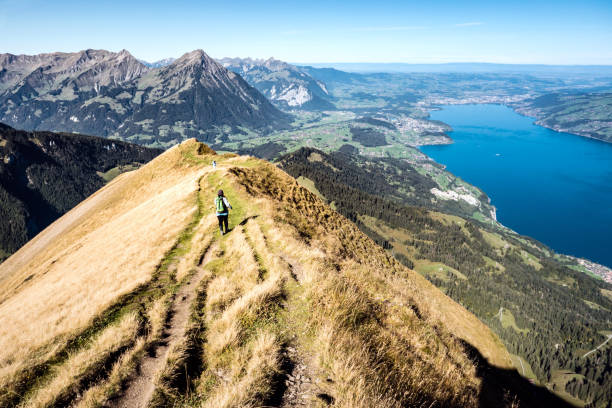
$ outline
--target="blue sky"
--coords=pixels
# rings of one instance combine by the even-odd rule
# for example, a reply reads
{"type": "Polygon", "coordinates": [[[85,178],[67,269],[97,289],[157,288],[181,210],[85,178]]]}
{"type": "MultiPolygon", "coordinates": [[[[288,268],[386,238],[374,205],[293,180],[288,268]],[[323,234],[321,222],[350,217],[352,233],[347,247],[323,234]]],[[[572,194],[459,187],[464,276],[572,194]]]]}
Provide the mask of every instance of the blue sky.
{"type": "Polygon", "coordinates": [[[477,62],[565,64],[612,64],[612,1],[426,1],[291,1],[159,1],[99,0],[94,2],[51,0],[0,0],[0,52],[31,54],[56,51],[75,51],[88,48],[100,48],[118,51],[125,48],[137,57],[150,61],[168,57],[177,57],[191,50],[201,48],[214,57],[232,56],[265,58],[273,57],[292,62],[406,62],[410,63],[477,62]]]}

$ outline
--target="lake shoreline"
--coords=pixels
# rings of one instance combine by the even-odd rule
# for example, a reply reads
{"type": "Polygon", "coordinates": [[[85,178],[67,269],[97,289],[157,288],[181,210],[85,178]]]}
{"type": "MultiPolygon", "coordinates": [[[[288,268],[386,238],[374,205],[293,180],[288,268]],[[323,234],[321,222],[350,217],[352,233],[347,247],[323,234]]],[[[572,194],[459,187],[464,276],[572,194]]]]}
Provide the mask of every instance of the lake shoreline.
{"type": "MultiPolygon", "coordinates": [[[[441,110],[440,106],[483,105],[491,105],[504,106],[510,108],[516,113],[520,115],[534,120],[533,124],[559,133],[564,133],[589,139],[608,144],[612,144],[612,141],[603,140],[603,139],[562,129],[555,128],[547,125],[541,122],[541,119],[534,115],[520,110],[511,103],[493,102],[476,103],[471,101],[469,102],[459,102],[453,103],[449,102],[442,105],[433,105],[427,108],[428,114],[427,120],[431,120],[431,113],[441,110]]],[[[443,123],[451,128],[451,130],[444,134],[452,141],[447,143],[440,141],[439,143],[425,144],[421,146],[439,145],[448,144],[453,144],[452,139],[448,133],[452,133],[452,126],[444,122],[443,123]]]]}
{"type": "Polygon", "coordinates": [[[447,170],[483,191],[494,203],[500,223],[522,235],[529,236],[553,248],[556,252],[590,260],[605,267],[612,266],[612,256],[605,253],[607,236],[602,224],[612,222],[612,211],[602,207],[600,203],[612,200],[612,187],[608,181],[608,164],[612,157],[609,143],[598,144],[585,143],[588,139],[604,141],[559,131],[523,119],[532,117],[522,114],[505,104],[471,104],[438,105],[436,110],[429,115],[450,125],[454,130],[447,135],[454,141],[450,144],[428,145],[419,146],[419,150],[437,163],[446,166],[447,170]],[[606,155],[594,161],[588,155],[606,155]],[[565,163],[572,163],[575,168],[569,169],[565,163]],[[528,196],[529,205],[524,203],[528,196]],[[475,120],[470,124],[470,116],[475,120]],[[462,108],[465,114],[458,113],[462,108]],[[575,213],[583,214],[576,218],[575,213]]]}

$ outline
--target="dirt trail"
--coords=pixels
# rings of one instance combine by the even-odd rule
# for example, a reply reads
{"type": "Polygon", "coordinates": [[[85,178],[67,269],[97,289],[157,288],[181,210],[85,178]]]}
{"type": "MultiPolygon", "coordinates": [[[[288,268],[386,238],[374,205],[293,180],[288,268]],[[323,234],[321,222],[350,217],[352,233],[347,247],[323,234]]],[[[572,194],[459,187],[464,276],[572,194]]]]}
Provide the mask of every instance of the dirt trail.
{"type": "MultiPolygon", "coordinates": [[[[322,392],[320,387],[316,383],[316,378],[315,371],[311,362],[311,357],[302,354],[296,345],[288,345],[283,352],[284,358],[284,371],[285,371],[282,395],[278,405],[281,408],[290,408],[308,406],[312,406],[317,402],[317,398],[329,405],[333,398],[322,392]]],[[[301,285],[305,278],[305,274],[303,266],[292,257],[286,253],[282,253],[279,258],[286,263],[290,274],[297,284],[301,285]]]]}
{"type": "Polygon", "coordinates": [[[211,258],[214,251],[214,244],[207,251],[200,265],[195,268],[196,272],[177,292],[169,312],[171,317],[162,334],[162,342],[154,348],[150,354],[145,356],[141,361],[135,375],[130,381],[123,394],[111,403],[110,407],[119,407],[142,408],[146,407],[152,398],[155,387],[155,376],[166,364],[168,354],[171,348],[184,337],[191,310],[191,305],[196,297],[196,290],[206,273],[203,267],[211,258]]]}
{"type": "Polygon", "coordinates": [[[314,375],[311,368],[304,360],[295,347],[289,346],[284,352],[287,362],[289,362],[289,371],[286,375],[284,385],[285,389],[280,404],[280,408],[289,408],[312,405],[314,401],[315,391],[319,388],[313,383],[314,375]]]}
{"type": "Polygon", "coordinates": [[[612,340],[612,334],[608,334],[610,335],[607,335],[607,339],[601,344],[597,347],[583,355],[582,357],[584,358],[588,356],[588,355],[597,351],[598,350],[611,340],[612,340]]]}

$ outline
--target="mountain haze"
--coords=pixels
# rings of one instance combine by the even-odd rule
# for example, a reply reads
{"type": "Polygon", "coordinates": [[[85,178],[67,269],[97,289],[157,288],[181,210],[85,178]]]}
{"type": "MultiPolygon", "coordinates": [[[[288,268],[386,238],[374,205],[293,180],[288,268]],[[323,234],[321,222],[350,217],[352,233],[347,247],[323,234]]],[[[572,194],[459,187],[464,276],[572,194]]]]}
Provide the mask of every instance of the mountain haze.
{"type": "Polygon", "coordinates": [[[150,68],[158,68],[166,66],[170,64],[176,60],[176,58],[165,58],[160,60],[152,62],[148,62],[143,60],[139,60],[141,63],[150,68]]]}
{"type": "Polygon", "coordinates": [[[125,50],[117,53],[101,50],[87,50],[76,53],[57,53],[32,56],[5,54],[0,55],[0,121],[27,130],[46,130],[83,133],[97,136],[117,138],[152,146],[169,146],[191,137],[212,142],[231,130],[239,132],[241,127],[260,131],[286,125],[289,117],[272,106],[265,97],[249,85],[238,75],[225,69],[201,50],[190,52],[170,64],[157,68],[148,68],[125,50]]]}
{"type": "Polygon", "coordinates": [[[410,269],[401,265],[348,221],[274,165],[249,157],[218,155],[204,145],[191,140],[174,147],[136,171],[123,174],[70,211],[0,265],[0,405],[54,406],[180,406],[231,407],[291,406],[386,407],[423,406],[563,406],[562,402],[518,376],[502,343],[481,321],[410,269]],[[231,233],[219,236],[212,202],[221,187],[234,207],[230,214],[231,233]],[[214,158],[219,164],[216,170],[209,164],[214,158]]]}
{"type": "Polygon", "coordinates": [[[266,60],[246,58],[224,58],[218,61],[225,67],[239,74],[279,107],[287,109],[335,109],[328,91],[324,83],[313,78],[298,67],[272,58],[266,60]]]}

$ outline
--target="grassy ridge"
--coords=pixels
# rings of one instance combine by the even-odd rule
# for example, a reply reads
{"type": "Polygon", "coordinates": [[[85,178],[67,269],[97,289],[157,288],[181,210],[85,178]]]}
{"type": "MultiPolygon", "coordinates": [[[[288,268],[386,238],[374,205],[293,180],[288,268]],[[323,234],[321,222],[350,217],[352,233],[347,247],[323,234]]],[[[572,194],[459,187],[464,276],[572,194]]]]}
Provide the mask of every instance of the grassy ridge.
{"type": "MultiPolygon", "coordinates": [[[[171,233],[161,229],[147,230],[147,242],[154,242],[157,235],[170,235],[172,246],[159,258],[154,276],[105,308],[92,323],[75,334],[74,350],[50,367],[47,374],[25,378],[17,404],[43,406],[58,405],[95,406],[123,403],[129,390],[142,388],[129,403],[158,406],[255,407],[289,404],[319,406],[331,403],[337,407],[474,406],[488,400],[488,405],[511,406],[517,399],[529,404],[536,395],[541,401],[556,401],[543,391],[512,377],[510,358],[500,341],[484,324],[417,274],[401,265],[355,226],[275,166],[258,160],[232,155],[218,155],[194,142],[187,142],[134,173],[117,179],[114,185],[137,183],[152,196],[139,205],[152,205],[182,186],[183,181],[158,184],[160,177],[178,173],[187,175],[182,205],[190,214],[159,212],[165,224],[177,218],[182,227],[171,233]],[[234,207],[230,214],[231,233],[222,236],[217,232],[212,199],[221,187],[234,207]],[[195,275],[200,277],[187,310],[185,327],[175,327],[174,315],[195,275]],[[161,363],[153,378],[142,376],[136,368],[152,358],[161,363]],[[169,349],[163,358],[148,354],[167,343],[169,349]],[[213,157],[219,162],[215,171],[209,163],[213,157]]],[[[106,204],[108,210],[125,204],[120,200],[106,204]]],[[[81,262],[96,263],[94,255],[81,262]]],[[[133,244],[125,242],[125,252],[133,244]]]]}

